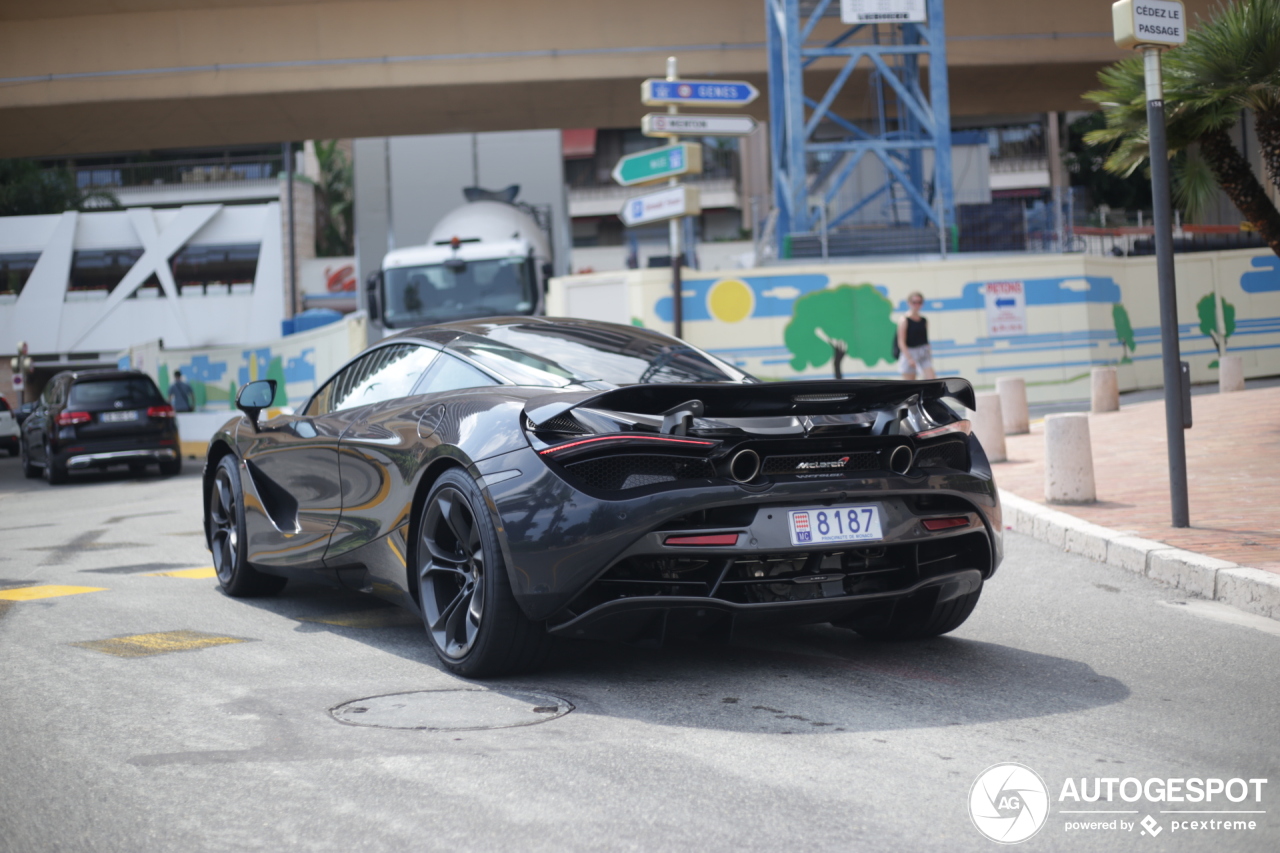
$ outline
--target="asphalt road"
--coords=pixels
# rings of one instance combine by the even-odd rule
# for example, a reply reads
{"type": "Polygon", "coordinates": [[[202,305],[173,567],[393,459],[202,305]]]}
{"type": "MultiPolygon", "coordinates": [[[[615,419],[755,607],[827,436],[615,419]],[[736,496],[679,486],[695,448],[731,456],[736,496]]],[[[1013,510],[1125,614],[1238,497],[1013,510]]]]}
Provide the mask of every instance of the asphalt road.
{"type": "Polygon", "coordinates": [[[98,590],[27,600],[0,600],[0,851],[481,850],[751,850],[992,851],[1000,846],[980,835],[968,813],[970,787],[989,765],[1018,761],[1042,776],[1049,790],[1050,816],[1024,850],[1280,850],[1280,687],[1277,624],[1183,596],[1137,577],[1008,533],[1008,556],[968,623],[948,637],[910,644],[871,643],[829,626],[767,632],[740,643],[646,650],[580,643],[563,646],[541,673],[477,685],[438,669],[419,625],[362,594],[292,585],[278,598],[251,601],[226,598],[211,578],[155,574],[210,566],[200,531],[199,480],[193,464],[177,479],[96,474],[57,488],[21,478],[16,459],[0,459],[0,587],[63,586],[98,590]],[[1113,802],[1129,823],[1153,814],[1161,830],[1067,830],[1068,810],[1108,806],[1058,801],[1066,778],[1265,778],[1261,804],[1216,799],[1212,806],[1113,802]],[[346,721],[418,714],[428,725],[462,727],[467,721],[538,723],[480,730],[406,730],[342,724],[329,711],[353,700],[416,691],[432,693],[347,706],[346,721]],[[1173,831],[1161,809],[1253,809],[1254,831],[1173,831]]]}

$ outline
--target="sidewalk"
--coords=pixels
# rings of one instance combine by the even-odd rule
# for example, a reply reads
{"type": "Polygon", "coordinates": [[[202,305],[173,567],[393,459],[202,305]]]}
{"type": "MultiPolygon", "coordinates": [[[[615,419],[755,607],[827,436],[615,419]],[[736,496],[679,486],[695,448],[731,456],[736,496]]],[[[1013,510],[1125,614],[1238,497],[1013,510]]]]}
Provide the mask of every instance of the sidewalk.
{"type": "MultiPolygon", "coordinates": [[[[1140,537],[1148,554],[1136,570],[1212,598],[1221,598],[1213,581],[1215,571],[1242,566],[1270,573],[1252,577],[1246,570],[1236,569],[1234,582],[1247,575],[1265,587],[1259,594],[1273,603],[1256,602],[1252,609],[1280,619],[1280,386],[1221,395],[1209,394],[1192,397],[1194,427],[1186,433],[1191,528],[1171,528],[1163,400],[1123,406],[1118,412],[1089,415],[1098,503],[1082,506],[1045,505],[1043,422],[1034,423],[1030,435],[1006,437],[1009,461],[992,466],[999,487],[1027,501],[1016,502],[1037,518],[1059,517],[1059,512],[1111,531],[1108,538],[1140,537]],[[1216,559],[1199,561],[1209,578],[1183,584],[1165,568],[1151,571],[1156,548],[1175,548],[1216,559]]],[[[1034,525],[1034,518],[1022,519],[1016,508],[1009,523],[1016,529],[1034,525]]]]}

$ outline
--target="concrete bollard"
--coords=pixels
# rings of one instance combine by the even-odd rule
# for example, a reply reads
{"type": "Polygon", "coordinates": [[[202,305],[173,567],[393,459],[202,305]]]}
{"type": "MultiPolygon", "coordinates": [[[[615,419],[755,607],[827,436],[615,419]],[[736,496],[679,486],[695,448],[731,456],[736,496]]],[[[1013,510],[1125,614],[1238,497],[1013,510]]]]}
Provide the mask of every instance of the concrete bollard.
{"type": "Polygon", "coordinates": [[[1094,502],[1096,498],[1088,415],[1082,413],[1051,414],[1045,418],[1045,500],[1052,503],[1077,504],[1094,502]]]}
{"type": "Polygon", "coordinates": [[[1000,395],[996,393],[981,393],[976,395],[977,408],[973,420],[973,431],[985,451],[990,462],[1004,462],[1007,458],[1004,424],[1000,395]]]}
{"type": "Polygon", "coordinates": [[[1029,433],[1029,415],[1025,380],[1020,377],[1005,377],[997,379],[996,388],[999,395],[1003,417],[1004,431],[1006,435],[1016,435],[1029,433]]]}
{"type": "Polygon", "coordinates": [[[1096,367],[1092,369],[1091,412],[1095,413],[1117,411],[1119,407],[1119,395],[1116,368],[1109,367],[1096,367]]]}
{"type": "Polygon", "coordinates": [[[1219,393],[1225,393],[1243,391],[1245,387],[1243,372],[1243,365],[1241,356],[1235,355],[1225,355],[1219,358],[1219,393]]]}

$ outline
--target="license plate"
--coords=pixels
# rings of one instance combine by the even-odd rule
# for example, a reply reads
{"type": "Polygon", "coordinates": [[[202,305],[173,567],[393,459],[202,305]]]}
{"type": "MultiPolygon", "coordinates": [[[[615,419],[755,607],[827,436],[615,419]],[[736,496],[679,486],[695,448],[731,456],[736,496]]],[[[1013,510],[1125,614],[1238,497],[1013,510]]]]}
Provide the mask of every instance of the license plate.
{"type": "Polygon", "coordinates": [[[127,411],[115,411],[105,412],[100,415],[100,421],[105,423],[116,422],[134,421],[138,419],[139,413],[135,410],[127,411]]]}
{"type": "Polygon", "coordinates": [[[789,532],[792,545],[804,545],[872,541],[882,539],[878,506],[858,505],[789,511],[789,532]]]}

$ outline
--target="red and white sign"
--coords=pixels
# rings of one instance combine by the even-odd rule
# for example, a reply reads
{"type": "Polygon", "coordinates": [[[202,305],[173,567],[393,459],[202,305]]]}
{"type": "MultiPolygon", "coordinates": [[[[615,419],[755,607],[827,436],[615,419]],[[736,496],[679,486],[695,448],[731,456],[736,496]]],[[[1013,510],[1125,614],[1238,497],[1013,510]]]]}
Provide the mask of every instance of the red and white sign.
{"type": "Polygon", "coordinates": [[[1025,290],[1024,282],[1019,281],[986,282],[984,289],[984,295],[987,325],[987,336],[992,337],[1001,337],[1027,334],[1027,324],[1025,290]]]}

